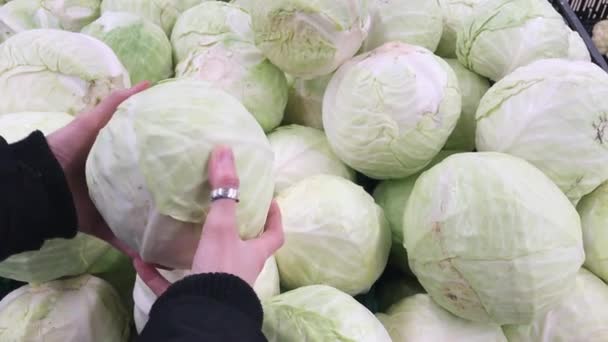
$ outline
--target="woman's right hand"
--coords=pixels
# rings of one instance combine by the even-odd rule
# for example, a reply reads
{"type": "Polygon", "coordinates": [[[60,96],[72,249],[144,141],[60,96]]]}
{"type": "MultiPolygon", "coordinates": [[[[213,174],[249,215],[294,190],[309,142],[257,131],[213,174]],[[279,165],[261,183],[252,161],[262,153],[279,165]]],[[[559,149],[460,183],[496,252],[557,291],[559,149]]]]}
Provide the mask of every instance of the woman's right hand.
{"type": "MultiPolygon", "coordinates": [[[[228,273],[237,276],[252,286],[260,273],[267,259],[271,256],[282,246],[284,239],[280,210],[276,202],[272,202],[267,218],[265,230],[260,237],[245,241],[240,238],[237,227],[236,214],[237,202],[231,199],[219,199],[212,202],[210,211],[204,224],[200,240],[192,264],[192,273],[228,273]]],[[[234,156],[230,148],[226,147],[217,147],[212,153],[209,164],[209,180],[213,189],[222,188],[238,188],[239,181],[235,165],[234,156]]],[[[133,262],[140,277],[158,297],[171,285],[154,267],[137,258],[133,262]]]]}

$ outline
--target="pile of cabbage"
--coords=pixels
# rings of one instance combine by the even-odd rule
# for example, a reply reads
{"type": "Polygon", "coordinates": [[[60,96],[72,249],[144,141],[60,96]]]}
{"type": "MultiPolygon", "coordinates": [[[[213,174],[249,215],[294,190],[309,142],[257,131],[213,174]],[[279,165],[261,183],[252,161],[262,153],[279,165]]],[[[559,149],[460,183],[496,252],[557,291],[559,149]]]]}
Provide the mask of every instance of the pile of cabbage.
{"type": "MultiPolygon", "coordinates": [[[[48,135],[70,123],[74,117],[93,108],[110,93],[147,79],[153,86],[123,102],[97,138],[85,166],[90,196],[114,234],[149,262],[165,267],[159,271],[173,283],[190,274],[191,261],[210,205],[207,163],[215,145],[229,145],[235,153],[242,197],[237,210],[238,231],[244,240],[261,234],[271,201],[275,198],[282,212],[286,243],[267,262],[254,287],[265,309],[263,332],[270,341],[607,341],[608,335],[608,74],[590,62],[589,52],[579,34],[571,30],[547,0],[240,0],[228,1],[179,0],[0,0],[0,136],[13,143],[37,129],[48,135]]],[[[127,341],[144,328],[156,296],[135,273],[128,258],[96,238],[80,233],[76,238],[48,240],[40,250],[18,254],[0,263],[0,276],[24,284],[0,300],[0,341],[127,341]]]]}

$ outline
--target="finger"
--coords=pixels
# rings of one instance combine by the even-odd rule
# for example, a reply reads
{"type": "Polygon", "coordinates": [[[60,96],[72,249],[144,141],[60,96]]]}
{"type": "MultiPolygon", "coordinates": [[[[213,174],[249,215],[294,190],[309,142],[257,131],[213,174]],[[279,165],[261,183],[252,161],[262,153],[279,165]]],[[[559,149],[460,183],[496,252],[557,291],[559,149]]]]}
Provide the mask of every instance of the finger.
{"type": "Polygon", "coordinates": [[[138,257],[133,260],[133,264],[138,274],[142,280],[152,291],[157,297],[163,294],[171,284],[171,283],[162,276],[157,269],[150,265],[144,262],[138,257]]]}
{"type": "MultiPolygon", "coordinates": [[[[229,147],[221,146],[214,149],[211,155],[209,163],[209,180],[212,189],[223,188],[234,188],[238,189],[239,181],[232,151],[229,147]]],[[[213,201],[203,229],[204,234],[223,234],[231,237],[237,235],[236,224],[236,201],[229,199],[219,199],[213,201]]]]}
{"type": "Polygon", "coordinates": [[[273,200],[270,207],[265,226],[265,230],[259,238],[249,241],[258,250],[263,251],[266,255],[268,257],[274,254],[284,243],[284,235],[281,212],[277,202],[273,200]]]}
{"type": "Polygon", "coordinates": [[[84,118],[93,120],[98,130],[105,126],[120,104],[131,96],[140,92],[148,88],[150,84],[148,81],[143,81],[130,88],[119,90],[113,92],[102,100],[94,109],[82,116],[84,118]]]}

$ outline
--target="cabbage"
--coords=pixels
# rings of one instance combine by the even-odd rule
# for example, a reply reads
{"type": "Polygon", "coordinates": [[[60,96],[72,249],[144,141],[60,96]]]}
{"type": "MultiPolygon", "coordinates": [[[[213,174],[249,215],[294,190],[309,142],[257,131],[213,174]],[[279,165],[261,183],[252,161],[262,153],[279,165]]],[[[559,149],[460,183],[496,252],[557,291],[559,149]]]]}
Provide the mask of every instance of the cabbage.
{"type": "Polygon", "coordinates": [[[584,45],[579,35],[573,35],[561,16],[552,6],[549,1],[529,0],[486,0],[474,8],[471,19],[459,30],[456,49],[456,54],[460,62],[469,69],[494,81],[499,80],[519,67],[524,66],[540,59],[551,58],[569,58],[589,60],[589,55],[585,48],[581,51],[569,49],[572,44],[583,49],[584,45]]]}
{"type": "Polygon", "coordinates": [[[435,52],[442,35],[443,23],[441,10],[438,0],[427,0],[423,1],[415,0],[370,0],[370,10],[372,18],[369,34],[363,44],[363,51],[369,51],[389,42],[396,41],[419,46],[435,52]]]}
{"type": "Polygon", "coordinates": [[[482,97],[488,90],[490,85],[488,80],[470,71],[463,66],[456,59],[445,59],[455,73],[458,80],[459,88],[462,95],[462,106],[461,115],[454,130],[448,139],[444,148],[457,150],[472,151],[475,149],[475,138],[476,124],[475,117],[478,106],[482,97]]]}
{"type": "Polygon", "coordinates": [[[574,288],[576,275],[584,260],[580,220],[576,211],[567,198],[544,174],[523,160],[505,154],[487,152],[458,154],[449,157],[419,177],[408,201],[404,217],[404,245],[408,252],[410,267],[428,293],[440,306],[456,315],[469,320],[502,324],[527,324],[559,302],[574,288]]]}
{"type": "Polygon", "coordinates": [[[329,175],[319,175],[306,178],[281,192],[276,198],[278,204],[281,209],[286,242],[275,254],[283,288],[288,290],[308,285],[322,284],[332,286],[351,295],[367,292],[385,268],[390,247],[390,230],[381,208],[374,203],[373,198],[357,185],[343,178],[329,175]]]}
{"type": "Polygon", "coordinates": [[[298,78],[293,80],[293,83],[289,85],[289,94],[283,124],[296,124],[306,126],[323,130],[322,113],[322,108],[323,96],[327,86],[333,74],[329,74],[324,76],[319,77],[309,80],[298,78]]]}
{"type": "Polygon", "coordinates": [[[608,249],[605,247],[608,246],[608,182],[606,182],[591,193],[583,198],[578,205],[578,211],[581,218],[583,233],[583,238],[586,257],[584,266],[608,283],[608,249]]]}
{"type": "MultiPolygon", "coordinates": [[[[152,306],[157,299],[157,297],[147,285],[142,280],[139,276],[136,276],[135,285],[133,291],[133,299],[135,304],[134,311],[134,318],[137,331],[141,332],[145,326],[149,318],[148,316],[152,306]]],[[[272,256],[266,260],[262,270],[254,284],[253,288],[255,292],[261,300],[267,300],[280,293],[279,276],[275,258],[272,256]]],[[[179,270],[168,271],[159,269],[158,271],[169,281],[172,283],[176,282],[191,274],[191,271],[179,270]]]]}
{"type": "Polygon", "coordinates": [[[169,78],[173,75],[172,48],[170,43],[163,30],[156,25],[136,15],[122,12],[106,12],[101,18],[84,28],[82,32],[92,36],[102,41],[112,48],[129,73],[131,82],[135,84],[145,80],[155,83],[161,80],[169,78]]]}
{"type": "Polygon", "coordinates": [[[538,318],[530,325],[516,326],[504,326],[504,332],[510,342],[545,341],[563,341],[600,342],[608,340],[608,286],[588,271],[581,269],[576,277],[576,289],[569,293],[566,298],[545,315],[538,318]]]}
{"type": "Polygon", "coordinates": [[[477,5],[486,0],[439,0],[443,18],[443,32],[435,53],[440,56],[448,58],[456,58],[456,49],[457,33],[466,25],[467,21],[471,19],[473,12],[473,10],[477,5]]]}
{"type": "Polygon", "coordinates": [[[130,330],[130,318],[114,289],[104,281],[89,275],[79,277],[53,281],[36,286],[32,285],[26,285],[10,293],[0,301],[0,341],[36,341],[55,342],[76,341],[89,342],[102,340],[120,342],[129,340],[130,330]]]}
{"type": "Polygon", "coordinates": [[[372,178],[382,179],[407,177],[421,170],[441,149],[455,126],[460,114],[461,98],[455,75],[449,65],[426,49],[401,43],[389,43],[373,51],[357,56],[340,67],[330,82],[325,93],[323,105],[323,124],[330,144],[337,155],[350,166],[372,178]]]}
{"type": "Polygon", "coordinates": [[[38,28],[53,28],[71,31],[79,31],[86,25],[98,18],[100,14],[100,4],[101,0],[14,0],[9,4],[0,7],[0,43],[13,35],[22,31],[38,28]]]}
{"type": "Polygon", "coordinates": [[[455,316],[446,311],[439,306],[426,294],[418,294],[404,299],[390,307],[386,314],[377,314],[377,316],[391,336],[393,342],[403,342],[407,341],[426,342],[444,341],[481,342],[508,342],[500,327],[496,324],[472,322],[455,316]]]}
{"type": "Polygon", "coordinates": [[[407,253],[403,245],[403,217],[407,202],[410,196],[416,181],[422,172],[429,169],[449,156],[459,151],[440,151],[433,161],[417,174],[402,179],[392,180],[387,180],[380,182],[373,192],[374,201],[383,209],[391,230],[392,244],[389,258],[389,262],[407,274],[411,274],[408,264],[407,253]]]}
{"type": "Polygon", "coordinates": [[[83,34],[49,29],[39,29],[21,32],[0,45],[0,115],[13,112],[32,111],[56,111],[76,114],[93,108],[112,91],[130,86],[129,75],[112,50],[106,45],[98,40],[83,34]]]}
{"type": "Polygon", "coordinates": [[[294,76],[309,79],[331,73],[340,65],[356,53],[366,37],[369,24],[369,16],[366,0],[317,0],[312,2],[299,0],[277,0],[273,1],[257,0],[252,2],[252,21],[256,44],[272,62],[282,70],[294,76]]]}
{"type": "Polygon", "coordinates": [[[365,307],[346,294],[329,286],[318,285],[301,288],[282,294],[264,302],[264,318],[263,333],[270,342],[331,341],[358,342],[389,342],[391,339],[382,325],[365,307]]]}
{"type": "Polygon", "coordinates": [[[185,80],[175,80],[162,83],[130,98],[122,104],[97,139],[88,158],[86,172],[91,198],[110,227],[117,236],[140,254],[144,261],[182,269],[189,268],[200,237],[200,230],[210,206],[209,196],[210,188],[207,176],[207,161],[213,148],[218,145],[229,145],[234,151],[240,182],[241,200],[237,210],[237,220],[241,237],[249,239],[257,236],[263,229],[274,188],[272,173],[273,153],[266,137],[251,115],[235,98],[203,81],[185,80]]]}
{"type": "MultiPolygon", "coordinates": [[[[0,262],[0,276],[18,281],[39,283],[64,277],[82,274],[88,271],[89,267],[111,249],[110,245],[101,240],[86,234],[78,233],[74,239],[55,239],[47,240],[39,250],[20,253],[12,256],[0,262]]],[[[7,142],[11,143],[21,140],[35,130],[39,130],[45,134],[49,134],[67,124],[72,120],[73,116],[63,113],[43,113],[31,112],[27,113],[13,113],[0,116],[0,134],[7,142]]]]}
{"type": "Polygon", "coordinates": [[[192,52],[200,48],[207,49],[217,45],[221,45],[227,48],[242,49],[246,52],[255,52],[256,48],[250,45],[254,45],[254,35],[251,26],[251,18],[248,12],[236,5],[215,1],[208,1],[199,4],[185,11],[177,20],[171,36],[171,41],[174,51],[175,62],[182,62],[192,52]]]}
{"type": "Polygon", "coordinates": [[[340,176],[354,182],[355,178],[354,172],[338,159],[331,149],[323,132],[313,128],[306,127],[295,125],[280,127],[268,136],[275,158],[273,167],[275,182],[275,193],[279,193],[290,186],[310,176],[321,174],[326,174],[340,176]]]}
{"type": "Polygon", "coordinates": [[[477,125],[476,145],[480,151],[495,151],[511,154],[529,161],[554,181],[573,203],[577,203],[581,197],[589,193],[608,179],[608,75],[596,65],[589,63],[553,59],[540,61],[519,69],[494,85],[482,99],[476,115],[477,125]]]}
{"type": "Polygon", "coordinates": [[[192,77],[208,81],[223,89],[240,100],[267,133],[279,125],[282,119],[288,96],[288,90],[284,73],[269,62],[253,42],[253,34],[250,27],[250,15],[237,6],[213,1],[203,3],[188,10],[178,19],[173,32],[172,39],[176,54],[176,59],[182,62],[175,68],[178,77],[192,77]]]}
{"type": "Polygon", "coordinates": [[[139,15],[161,27],[165,32],[169,36],[177,19],[182,12],[206,0],[103,0],[101,7],[102,13],[109,12],[127,12],[139,15]]]}

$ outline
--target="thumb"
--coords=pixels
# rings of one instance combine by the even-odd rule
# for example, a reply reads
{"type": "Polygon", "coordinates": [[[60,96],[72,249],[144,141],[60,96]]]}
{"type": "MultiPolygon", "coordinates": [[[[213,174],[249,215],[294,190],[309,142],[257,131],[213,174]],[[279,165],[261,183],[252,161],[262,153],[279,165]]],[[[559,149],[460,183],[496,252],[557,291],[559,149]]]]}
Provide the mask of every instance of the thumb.
{"type": "Polygon", "coordinates": [[[161,296],[167,289],[171,284],[157,269],[150,265],[144,262],[141,258],[138,257],[133,260],[133,264],[137,273],[142,280],[152,291],[156,296],[161,296]]]}
{"type": "Polygon", "coordinates": [[[148,88],[150,84],[148,81],[143,81],[128,89],[116,90],[102,100],[95,108],[88,112],[78,116],[84,120],[90,120],[91,124],[98,130],[102,128],[107,124],[119,105],[131,96],[136,94],[148,88]]]}

